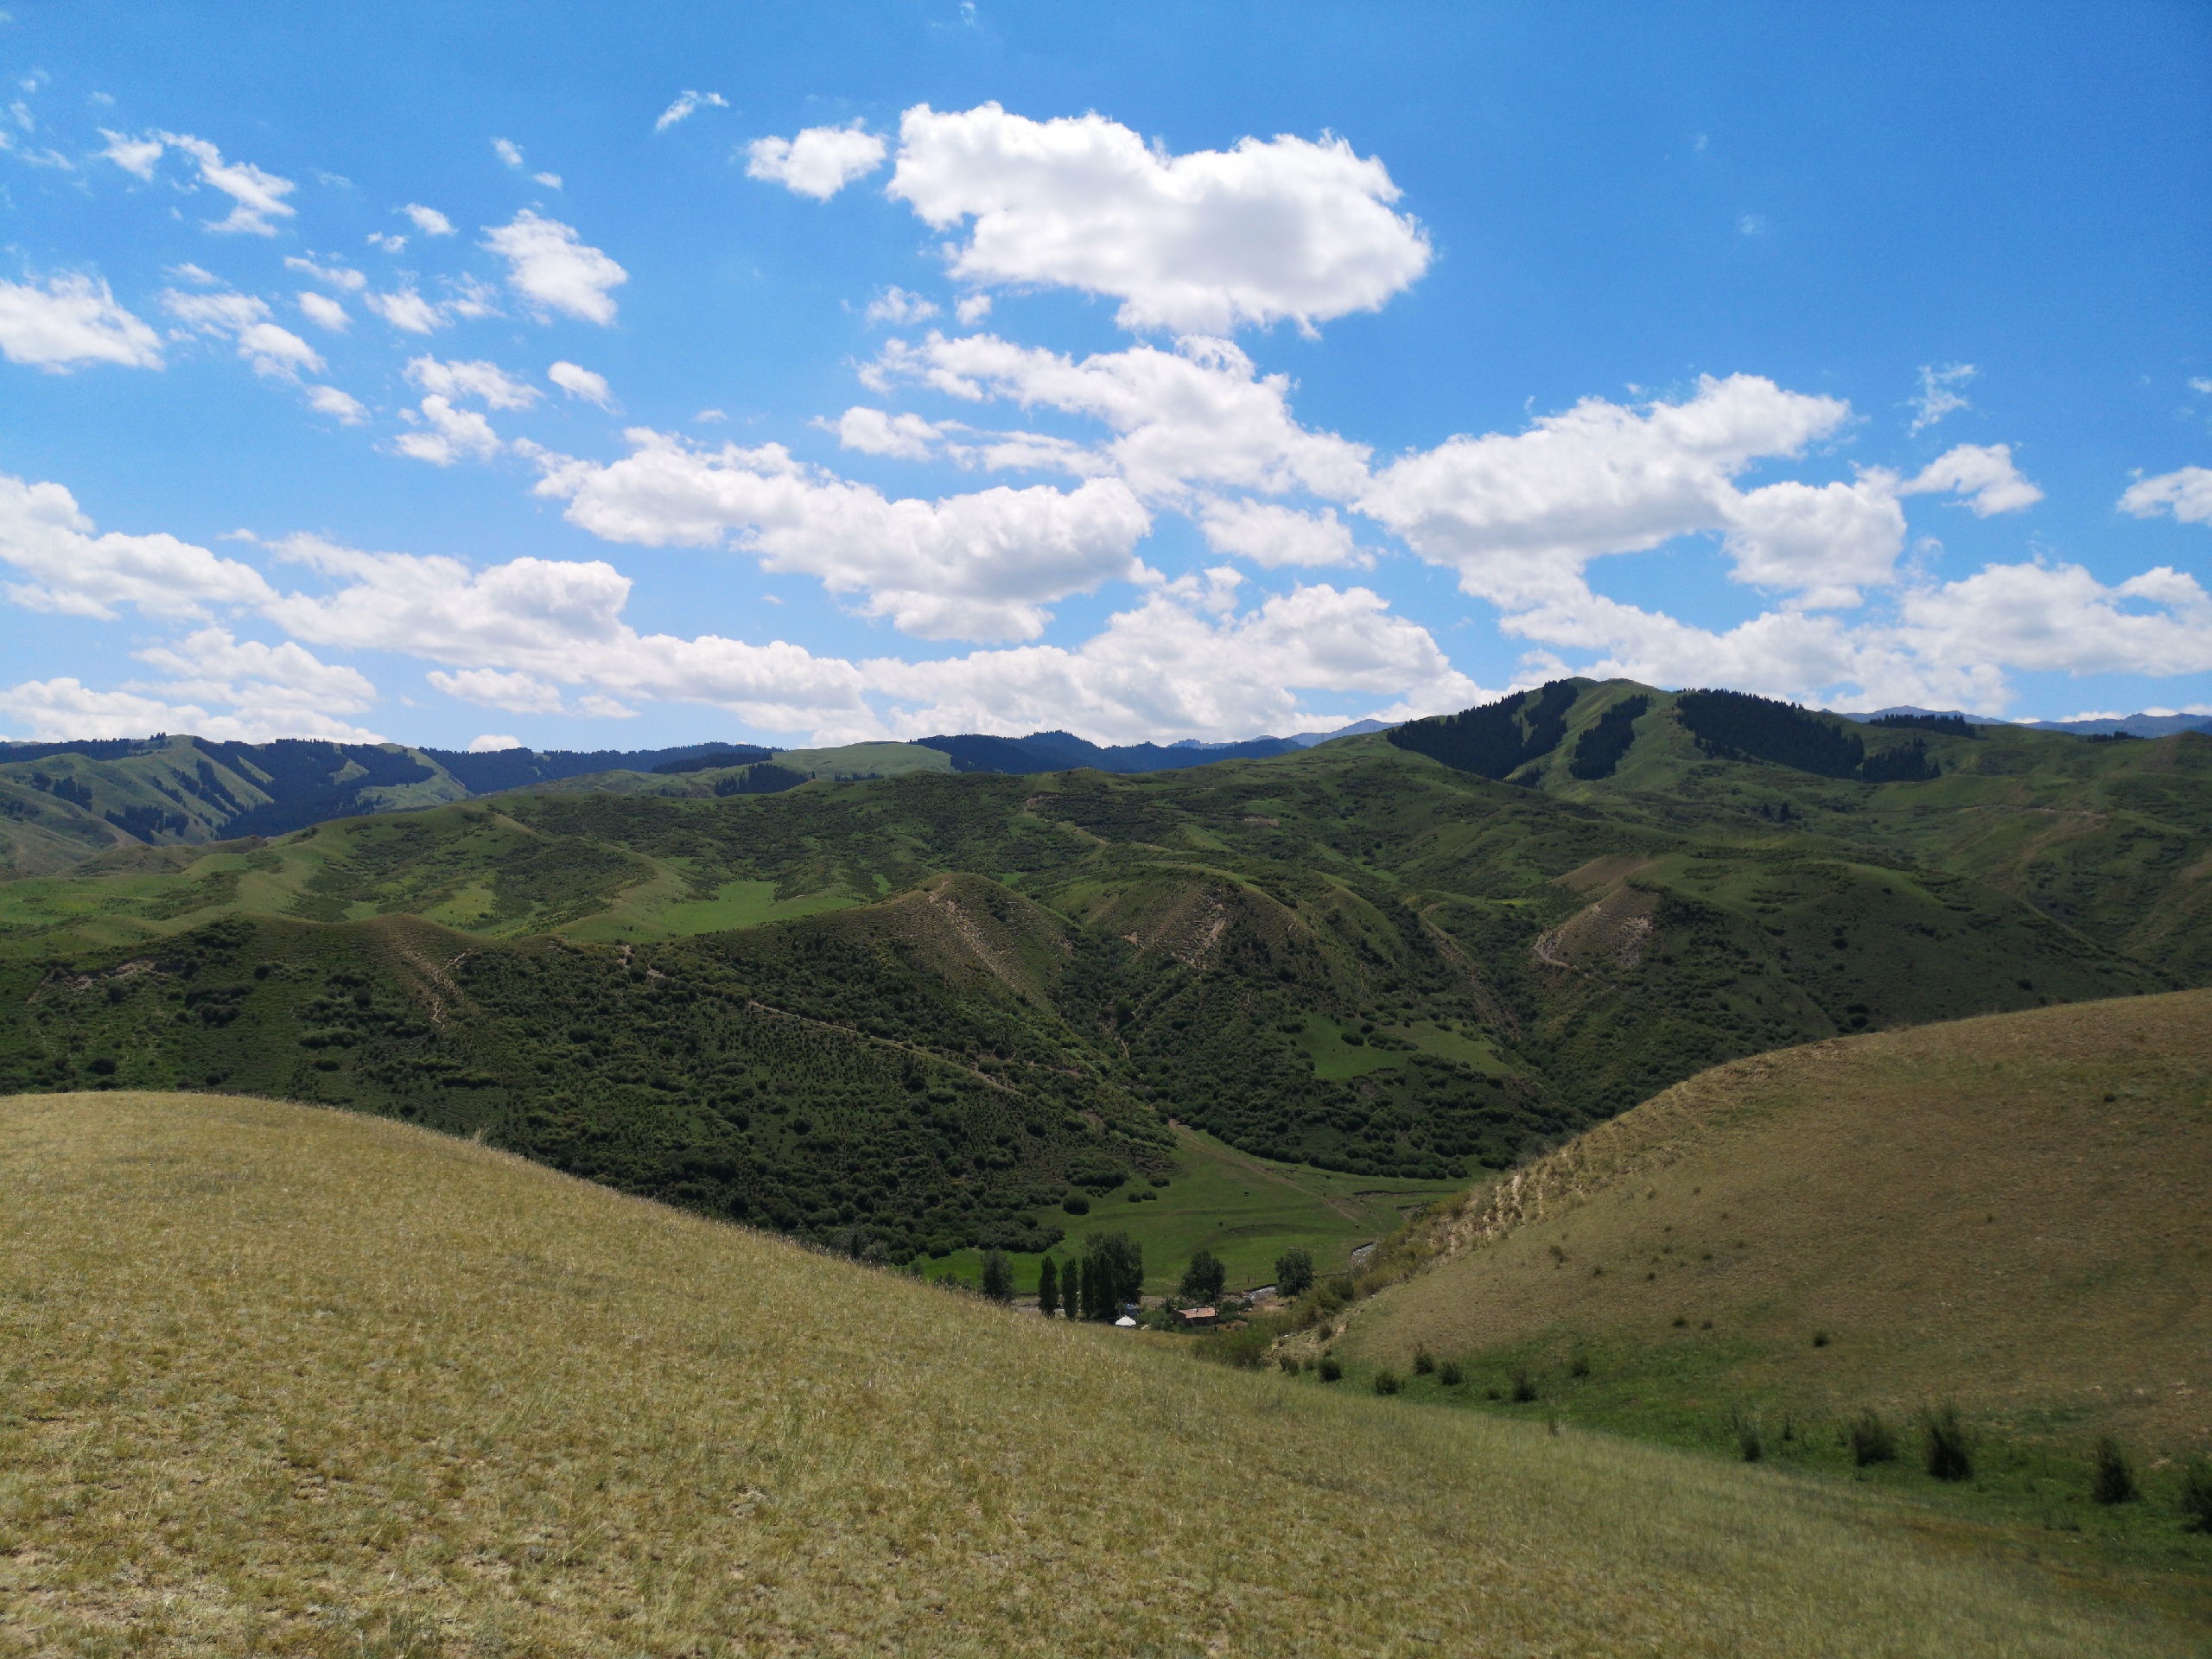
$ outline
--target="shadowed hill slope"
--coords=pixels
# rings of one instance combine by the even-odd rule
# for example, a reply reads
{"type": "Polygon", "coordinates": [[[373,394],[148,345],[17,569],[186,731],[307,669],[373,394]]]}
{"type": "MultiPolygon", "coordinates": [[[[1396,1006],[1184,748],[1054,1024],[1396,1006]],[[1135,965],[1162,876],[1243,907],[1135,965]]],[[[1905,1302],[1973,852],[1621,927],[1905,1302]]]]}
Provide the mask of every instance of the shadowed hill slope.
{"type": "Polygon", "coordinates": [[[2003,1440],[2081,1450],[2102,1433],[2164,1454],[2212,1452],[2212,990],[2026,1012],[1838,1040],[1736,1062],[1693,1077],[1530,1165],[1428,1225],[1433,1265],[1368,1304],[1348,1327],[1346,1351],[1372,1363],[1402,1363],[1417,1347],[1535,1367],[1555,1404],[1591,1418],[1668,1430],[1701,1417],[1708,1430],[1730,1405],[1830,1422],[1871,1407],[1897,1421],[1947,1398],[2003,1440]]]}
{"type": "Polygon", "coordinates": [[[107,1094],[0,1101],[0,1651],[468,1655],[799,1654],[1505,1654],[2160,1656],[2188,1651],[2189,1633],[2005,1563],[1870,1527],[1879,1504],[1650,1448],[1435,1412],[1189,1363],[1112,1332],[1038,1321],[576,1183],[484,1148],[381,1121],[238,1099],[107,1094]]]}

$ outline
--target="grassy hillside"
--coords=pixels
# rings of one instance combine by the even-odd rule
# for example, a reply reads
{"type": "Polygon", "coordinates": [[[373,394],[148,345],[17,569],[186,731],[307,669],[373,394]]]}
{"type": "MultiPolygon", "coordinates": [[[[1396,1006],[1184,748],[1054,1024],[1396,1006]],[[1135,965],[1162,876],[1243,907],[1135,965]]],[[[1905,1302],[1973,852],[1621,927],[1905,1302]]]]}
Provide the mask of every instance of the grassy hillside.
{"type": "MultiPolygon", "coordinates": [[[[1338,1340],[1339,1351],[1361,1365],[1407,1367],[1416,1350],[1463,1359],[1469,1382],[1455,1391],[1420,1377],[1415,1393],[1481,1402],[1517,1372],[1531,1377],[1546,1412],[1686,1443],[1732,1447],[1742,1420],[1764,1424],[1766,1455],[1850,1470],[1836,1427],[1872,1408],[1909,1440],[1915,1414],[1952,1400],[1985,1447],[1980,1482],[2020,1512],[2109,1530],[2124,1523],[2173,1543],[2172,1487],[2179,1465],[2212,1452],[2212,990],[2023,1013],[1828,1042],[1726,1065],[1693,1078],[1505,1179],[1427,1228],[1433,1265],[1362,1306],[1338,1340]],[[2120,1440],[2156,1502],[2101,1514],[2087,1499],[2086,1458],[2102,1435],[2120,1440]]],[[[2187,1560],[2212,1586],[2212,1539],[2187,1560]]],[[[1892,1473],[1924,1484],[1909,1451],[1892,1473]]]]}
{"type": "Polygon", "coordinates": [[[893,1652],[994,1655],[1665,1653],[1671,1655],[2164,1656],[2195,1650],[2191,1632],[2024,1565],[1893,1527],[1891,1508],[1773,1472],[1197,1365],[1115,1332],[1026,1317],[568,1180],[484,1148],[388,1122],[240,1099],[111,1093],[10,1099],[0,1112],[0,1652],[385,1655],[893,1652]]]}
{"type": "MultiPolygon", "coordinates": [[[[2212,738],[2099,745],[2063,736],[1879,733],[1855,765],[1909,740],[1935,777],[1873,784],[1705,752],[1649,689],[1564,684],[1545,726],[1571,767],[1586,731],[1614,730],[1611,777],[1501,782],[1368,737],[1293,755],[1122,779],[1084,772],[1023,778],[927,771],[724,798],[547,790],[324,823],[273,840],[113,852],[62,875],[0,884],[1,1085],[241,1086],[408,1115],[669,1199],[897,1252],[1041,1236],[1082,1153],[1103,1136],[1157,1140],[1173,1116],[1253,1157],[1371,1180],[1440,1184],[1500,1167],[1716,1062],[1841,1033],[2168,988],[2208,931],[2193,912],[2212,833],[2199,825],[2212,738]],[[2037,772],[2034,798],[1946,798],[1990,758],[2012,741],[2089,759],[2071,785],[2037,772]],[[1009,1120],[956,1106],[957,1134],[907,1117],[910,1051],[976,1078],[1009,1120]],[[2021,849],[2055,799],[2132,791],[2138,807],[2054,848],[2048,869],[2021,849]],[[2020,824],[2012,862],[1986,880],[1942,863],[1969,821],[1981,842],[2020,824]],[[2049,870],[2101,897],[2068,920],[2035,901],[2049,870]],[[448,988],[368,943],[405,937],[454,970],[448,988]],[[658,988],[642,1027],[609,986],[658,988]],[[874,1178],[893,1122],[898,1179],[874,1178]],[[814,1033],[801,1050],[768,1028],[814,1033]]],[[[714,768],[656,780],[692,789],[714,768]]]]}

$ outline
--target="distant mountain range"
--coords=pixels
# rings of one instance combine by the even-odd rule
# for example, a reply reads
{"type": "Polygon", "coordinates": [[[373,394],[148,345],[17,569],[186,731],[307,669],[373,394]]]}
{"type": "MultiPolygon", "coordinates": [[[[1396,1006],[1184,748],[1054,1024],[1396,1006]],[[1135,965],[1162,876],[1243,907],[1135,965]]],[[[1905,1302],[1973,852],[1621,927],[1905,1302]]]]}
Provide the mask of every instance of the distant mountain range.
{"type": "Polygon", "coordinates": [[[2189,730],[2212,732],[2212,715],[2157,715],[2140,713],[2104,718],[2011,722],[1993,721],[1953,710],[1932,710],[1906,704],[1871,711],[1842,713],[1841,717],[1865,724],[1899,716],[1952,718],[1974,724],[2011,724],[2024,729],[2056,732],[2084,736],[2108,736],[2123,734],[2133,737],[2154,738],[2189,730]]]}

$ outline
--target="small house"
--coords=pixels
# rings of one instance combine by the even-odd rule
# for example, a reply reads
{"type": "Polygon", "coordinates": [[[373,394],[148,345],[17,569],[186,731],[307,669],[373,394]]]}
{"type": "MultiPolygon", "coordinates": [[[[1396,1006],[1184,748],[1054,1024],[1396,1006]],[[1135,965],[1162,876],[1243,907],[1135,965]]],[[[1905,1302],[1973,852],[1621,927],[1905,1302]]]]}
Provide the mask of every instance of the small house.
{"type": "Polygon", "coordinates": [[[1207,1328],[1217,1325],[1219,1313],[1215,1306],[1209,1306],[1178,1310],[1177,1317],[1184,1328],[1207,1328]]]}

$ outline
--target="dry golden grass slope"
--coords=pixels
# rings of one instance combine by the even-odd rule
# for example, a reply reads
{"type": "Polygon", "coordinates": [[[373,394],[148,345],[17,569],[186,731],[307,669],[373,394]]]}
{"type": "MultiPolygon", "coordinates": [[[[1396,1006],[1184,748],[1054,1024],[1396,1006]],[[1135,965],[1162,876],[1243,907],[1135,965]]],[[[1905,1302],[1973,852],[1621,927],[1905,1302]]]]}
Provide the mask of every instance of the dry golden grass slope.
{"type": "Polygon", "coordinates": [[[2075,1446],[2108,1431],[2141,1449],[2179,1454],[2212,1442],[2212,989],[2030,1011],[1823,1043],[1719,1066],[1683,1083],[1483,1192],[1434,1227],[1444,1259],[1367,1305],[1352,1321],[1341,1351],[1371,1363],[1401,1363],[1418,1344],[1444,1355],[1513,1350],[1556,1360],[1578,1349],[1676,1392],[1836,1414],[1869,1407],[1902,1413],[1948,1396],[1993,1433],[2075,1446]]]}
{"type": "Polygon", "coordinates": [[[106,1093],[0,1101],[0,1649],[12,1654],[976,1655],[2171,1655],[2192,1650],[2188,1633],[2131,1610],[2068,1599],[2024,1570],[1917,1546],[1853,1492],[1653,1448],[1207,1367],[1111,1331],[1049,1324],[588,1186],[475,1146],[387,1122],[239,1098],[106,1093]]]}

